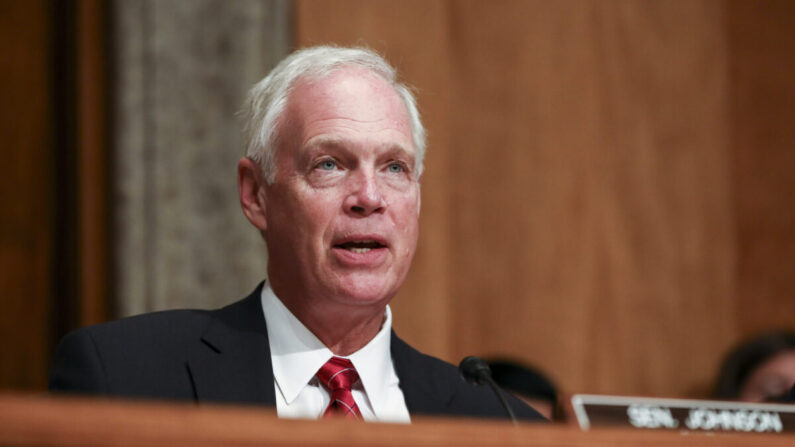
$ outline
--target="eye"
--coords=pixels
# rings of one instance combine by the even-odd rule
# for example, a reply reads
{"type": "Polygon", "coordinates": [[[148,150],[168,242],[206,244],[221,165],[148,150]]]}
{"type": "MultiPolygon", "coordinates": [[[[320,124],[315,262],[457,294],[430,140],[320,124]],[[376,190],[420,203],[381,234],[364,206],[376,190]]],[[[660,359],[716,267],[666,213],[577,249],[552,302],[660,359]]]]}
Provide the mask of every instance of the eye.
{"type": "Polygon", "coordinates": [[[403,165],[395,162],[388,165],[388,168],[387,168],[390,173],[401,173],[405,170],[403,165]]]}
{"type": "Polygon", "coordinates": [[[319,169],[327,171],[335,170],[337,167],[337,163],[333,160],[328,159],[320,162],[317,166],[319,169]]]}

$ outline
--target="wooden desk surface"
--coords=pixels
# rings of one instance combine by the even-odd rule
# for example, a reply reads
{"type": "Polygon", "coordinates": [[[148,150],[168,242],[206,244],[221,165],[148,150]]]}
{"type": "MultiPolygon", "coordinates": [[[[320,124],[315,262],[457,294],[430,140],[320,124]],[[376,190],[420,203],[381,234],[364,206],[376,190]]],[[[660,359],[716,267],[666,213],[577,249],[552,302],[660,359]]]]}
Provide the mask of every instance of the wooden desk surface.
{"type": "Polygon", "coordinates": [[[175,446],[179,445],[202,446],[216,445],[233,446],[405,446],[637,446],[795,446],[795,435],[710,434],[607,429],[584,432],[573,426],[546,424],[526,424],[515,426],[508,423],[458,419],[416,418],[412,425],[384,424],[362,424],[339,420],[310,421],[277,419],[273,410],[259,408],[123,401],[119,400],[0,394],[0,445],[119,446],[175,446]]]}

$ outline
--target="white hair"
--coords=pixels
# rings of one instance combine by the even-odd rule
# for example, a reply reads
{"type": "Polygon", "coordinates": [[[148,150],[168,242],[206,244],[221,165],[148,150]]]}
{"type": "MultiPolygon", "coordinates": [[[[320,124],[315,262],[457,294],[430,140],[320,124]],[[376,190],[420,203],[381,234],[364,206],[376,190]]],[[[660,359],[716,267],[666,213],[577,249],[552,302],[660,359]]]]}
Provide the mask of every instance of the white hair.
{"type": "Polygon", "coordinates": [[[289,94],[296,81],[301,78],[322,79],[340,68],[351,67],[362,67],[384,79],[391,85],[402,100],[407,110],[415,152],[415,169],[418,179],[422,172],[426,142],[425,131],[421,121],[415,98],[407,86],[397,81],[396,71],[385,59],[375,52],[366,48],[345,48],[329,46],[317,46],[296,51],[280,62],[267,76],[252,87],[248,93],[242,115],[245,122],[246,156],[257,162],[261,166],[266,182],[272,183],[275,176],[275,154],[278,141],[277,126],[286,106],[289,94]]]}

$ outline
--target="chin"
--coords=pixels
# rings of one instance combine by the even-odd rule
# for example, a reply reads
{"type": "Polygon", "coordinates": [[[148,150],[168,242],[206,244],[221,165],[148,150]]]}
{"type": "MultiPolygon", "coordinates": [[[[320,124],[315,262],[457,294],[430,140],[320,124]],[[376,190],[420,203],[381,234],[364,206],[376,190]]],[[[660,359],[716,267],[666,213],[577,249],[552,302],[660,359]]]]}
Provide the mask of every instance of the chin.
{"type": "Polygon", "coordinates": [[[397,292],[398,287],[396,287],[394,281],[385,281],[382,274],[375,278],[370,275],[353,275],[343,279],[337,290],[340,300],[349,304],[366,306],[379,304],[386,305],[397,292]]]}

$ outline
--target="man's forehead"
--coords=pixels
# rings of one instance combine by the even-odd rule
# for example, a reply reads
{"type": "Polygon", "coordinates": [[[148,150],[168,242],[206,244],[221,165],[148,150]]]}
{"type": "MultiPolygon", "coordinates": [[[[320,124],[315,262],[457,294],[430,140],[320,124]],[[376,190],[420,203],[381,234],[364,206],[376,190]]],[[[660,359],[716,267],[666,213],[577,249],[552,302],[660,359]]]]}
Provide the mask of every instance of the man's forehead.
{"type": "MultiPolygon", "coordinates": [[[[325,135],[319,135],[308,140],[302,148],[309,153],[321,151],[333,151],[337,150],[344,151],[356,146],[359,142],[350,140],[344,137],[340,137],[325,135]]],[[[374,154],[398,156],[412,160],[414,159],[414,151],[413,146],[399,143],[394,141],[383,141],[368,145],[374,154]]]]}
{"type": "Polygon", "coordinates": [[[367,121],[378,117],[388,111],[392,113],[392,118],[408,123],[408,112],[402,100],[392,85],[379,75],[360,67],[344,67],[337,70],[321,78],[310,77],[300,78],[295,82],[288,98],[288,107],[296,108],[304,113],[321,111],[331,108],[348,114],[352,118],[367,121]]]}
{"type": "Polygon", "coordinates": [[[350,137],[351,133],[358,132],[388,139],[379,144],[401,147],[407,153],[413,154],[414,150],[411,128],[407,108],[391,84],[379,76],[361,68],[345,68],[320,79],[307,78],[297,81],[289,97],[283,124],[293,129],[284,129],[290,132],[297,132],[300,139],[297,144],[303,147],[322,144],[330,146],[343,144],[346,135],[350,137]]]}

